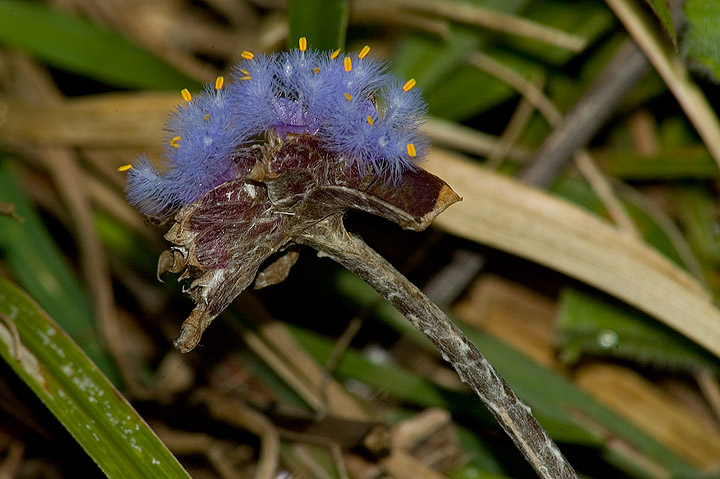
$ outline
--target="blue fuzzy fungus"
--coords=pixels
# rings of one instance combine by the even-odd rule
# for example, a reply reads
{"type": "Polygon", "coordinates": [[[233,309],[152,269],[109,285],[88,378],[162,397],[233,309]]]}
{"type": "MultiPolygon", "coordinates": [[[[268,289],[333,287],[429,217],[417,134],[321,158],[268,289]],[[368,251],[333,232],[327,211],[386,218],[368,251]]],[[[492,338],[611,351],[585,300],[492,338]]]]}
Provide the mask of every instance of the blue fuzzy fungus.
{"type": "Polygon", "coordinates": [[[168,137],[164,156],[168,167],[161,173],[142,155],[134,165],[121,167],[120,171],[127,171],[126,199],[145,215],[161,219],[169,217],[182,207],[195,201],[217,186],[247,173],[237,166],[236,160],[253,145],[263,143],[268,131],[273,130],[283,139],[290,135],[313,135],[322,150],[344,157],[349,167],[355,165],[362,174],[370,167],[375,174],[393,182],[425,155],[428,141],[418,130],[427,107],[413,80],[403,82],[388,72],[385,64],[367,57],[369,46],[350,56],[307,49],[306,41],[301,39],[300,48],[287,52],[259,55],[243,52],[242,59],[232,70],[232,82],[226,86],[222,77],[194,97],[187,89],[182,91],[184,102],[172,114],[167,124],[168,137]]]}

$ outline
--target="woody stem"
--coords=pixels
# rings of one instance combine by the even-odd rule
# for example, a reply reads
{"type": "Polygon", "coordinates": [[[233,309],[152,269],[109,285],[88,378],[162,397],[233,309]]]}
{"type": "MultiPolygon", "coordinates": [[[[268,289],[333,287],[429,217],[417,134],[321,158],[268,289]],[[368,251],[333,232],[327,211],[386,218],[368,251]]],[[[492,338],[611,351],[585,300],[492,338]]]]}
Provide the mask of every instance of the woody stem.
{"type": "Polygon", "coordinates": [[[320,222],[295,239],[299,242],[312,247],[318,251],[320,256],[327,256],[359,276],[370,285],[399,311],[435,345],[445,359],[455,368],[461,379],[473,389],[542,479],[577,479],[577,475],[550,437],[512,390],[477,348],[442,311],[414,285],[360,238],[349,234],[345,229],[340,215],[334,215],[320,222]]]}

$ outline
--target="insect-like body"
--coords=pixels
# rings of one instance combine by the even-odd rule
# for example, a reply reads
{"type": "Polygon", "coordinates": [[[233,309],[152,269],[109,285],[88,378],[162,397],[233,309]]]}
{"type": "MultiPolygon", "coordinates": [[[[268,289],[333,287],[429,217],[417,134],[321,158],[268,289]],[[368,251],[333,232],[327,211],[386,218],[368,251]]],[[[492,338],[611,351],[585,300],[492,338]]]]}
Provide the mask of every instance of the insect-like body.
{"type": "Polygon", "coordinates": [[[418,130],[426,105],[419,92],[413,88],[415,80],[401,81],[388,72],[385,64],[368,57],[368,46],[352,56],[343,56],[338,52],[321,52],[307,48],[307,43],[301,40],[299,49],[259,56],[243,51],[241,62],[232,71],[233,81],[226,84],[222,77],[199,94],[193,95],[187,90],[182,91],[183,102],[173,113],[167,124],[169,139],[165,148],[166,170],[160,173],[145,157],[141,157],[128,171],[126,192],[128,200],[144,214],[159,219],[169,218],[182,207],[195,201],[217,186],[247,173],[238,161],[249,148],[265,141],[268,131],[273,130],[281,137],[291,134],[308,134],[314,136],[320,148],[345,157],[349,167],[355,165],[362,171],[371,166],[375,173],[392,183],[419,158],[424,157],[428,142],[418,130]]]}

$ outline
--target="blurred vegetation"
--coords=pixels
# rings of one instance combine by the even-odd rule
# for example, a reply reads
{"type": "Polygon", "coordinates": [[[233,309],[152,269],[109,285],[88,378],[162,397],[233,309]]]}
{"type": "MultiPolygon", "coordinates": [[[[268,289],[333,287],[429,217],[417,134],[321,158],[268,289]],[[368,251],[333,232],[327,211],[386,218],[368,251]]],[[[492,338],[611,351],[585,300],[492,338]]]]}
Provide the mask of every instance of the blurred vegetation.
{"type": "Polygon", "coordinates": [[[198,350],[182,356],[171,345],[192,306],[173,277],[158,281],[155,272],[166,228],[149,224],[123,200],[124,175],[116,170],[144,152],[160,163],[164,122],[184,87],[194,90],[229,70],[244,49],[260,53],[294,46],[302,33],[317,47],[357,50],[366,44],[400,76],[415,78],[430,104],[426,131],[436,145],[427,164],[466,198],[438,218],[438,228],[415,234],[358,213],[348,214],[347,225],[396,265],[450,313],[520,395],[583,477],[720,478],[720,310],[714,306],[720,292],[720,262],[717,182],[720,144],[717,38],[720,34],[720,8],[715,0],[687,0],[683,3],[647,0],[422,0],[281,2],[269,0],[84,0],[38,1],[0,0],[0,356],[0,477],[183,477],[255,477],[522,478],[535,476],[487,412],[424,339],[366,285],[337,266],[305,250],[285,283],[259,291],[247,291],[208,329],[198,350]],[[562,129],[563,117],[583,108],[603,74],[628,40],[639,44],[648,72],[628,79],[617,107],[589,126],[595,133],[546,189],[531,190],[522,185],[524,167],[537,161],[545,139],[562,129]],[[470,224],[452,211],[483,211],[487,204],[498,208],[496,228],[470,224]],[[478,196],[505,178],[512,198],[478,196]],[[532,240],[553,237],[546,251],[533,249],[532,240]],[[537,212],[515,225],[523,208],[537,212]]]}

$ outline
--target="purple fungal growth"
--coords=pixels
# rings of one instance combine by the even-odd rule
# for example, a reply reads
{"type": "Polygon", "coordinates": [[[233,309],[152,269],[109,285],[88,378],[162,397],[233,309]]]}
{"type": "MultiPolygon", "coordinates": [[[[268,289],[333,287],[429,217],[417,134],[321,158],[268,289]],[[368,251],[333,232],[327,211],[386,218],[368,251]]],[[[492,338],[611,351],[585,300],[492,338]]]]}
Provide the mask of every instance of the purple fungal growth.
{"type": "Polygon", "coordinates": [[[226,86],[222,76],[204,91],[194,96],[187,90],[181,91],[185,102],[174,111],[167,125],[170,139],[165,150],[167,169],[162,174],[142,155],[134,165],[120,168],[128,171],[126,190],[128,201],[146,215],[160,219],[167,218],[221,184],[248,174],[241,160],[253,145],[264,143],[268,130],[273,129],[281,138],[302,134],[312,135],[323,150],[343,157],[349,166],[355,165],[362,173],[370,166],[375,174],[394,182],[420,158],[424,156],[428,142],[418,129],[427,107],[412,79],[405,83],[388,72],[385,64],[367,57],[369,46],[351,56],[340,56],[339,51],[321,52],[307,48],[305,39],[300,39],[300,48],[287,52],[259,55],[243,52],[241,61],[232,71],[233,82],[226,86]]]}

